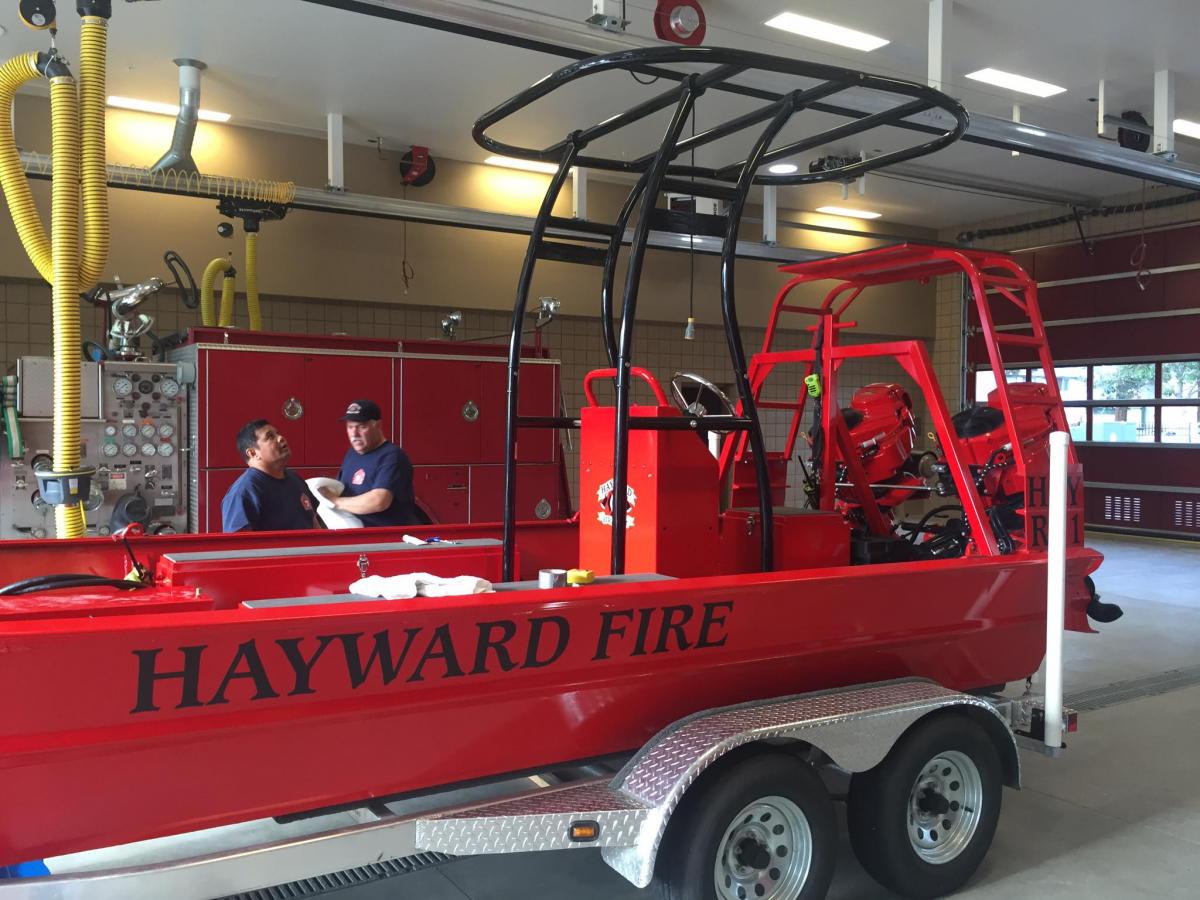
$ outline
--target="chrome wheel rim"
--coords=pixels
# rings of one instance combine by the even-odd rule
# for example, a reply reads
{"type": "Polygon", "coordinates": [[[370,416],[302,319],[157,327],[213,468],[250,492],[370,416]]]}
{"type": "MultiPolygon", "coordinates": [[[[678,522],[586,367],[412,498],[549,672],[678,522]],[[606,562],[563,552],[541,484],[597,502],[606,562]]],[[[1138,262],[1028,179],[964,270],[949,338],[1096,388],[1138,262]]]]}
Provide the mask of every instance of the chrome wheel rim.
{"type": "Polygon", "coordinates": [[[812,863],[812,832],[806,817],[798,805],[786,797],[768,796],[750,803],[731,819],[722,836],[714,866],[716,896],[722,900],[794,900],[807,882],[812,863]]]}
{"type": "Polygon", "coordinates": [[[962,854],[973,838],[981,820],[983,797],[983,782],[978,769],[969,756],[958,751],[946,751],[932,758],[924,765],[911,790],[907,812],[907,829],[912,849],[925,862],[936,865],[948,863],[962,854]]]}

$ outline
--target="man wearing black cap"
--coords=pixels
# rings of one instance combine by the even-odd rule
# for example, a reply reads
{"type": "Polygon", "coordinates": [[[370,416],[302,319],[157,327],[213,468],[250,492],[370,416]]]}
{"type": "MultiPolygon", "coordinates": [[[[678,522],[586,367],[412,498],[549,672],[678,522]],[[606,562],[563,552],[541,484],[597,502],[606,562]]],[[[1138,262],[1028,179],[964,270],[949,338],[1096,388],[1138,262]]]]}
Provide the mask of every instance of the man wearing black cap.
{"type": "Polygon", "coordinates": [[[420,522],[414,501],[412,464],[404,450],[385,439],[380,425],[381,413],[379,406],[371,400],[355,400],[350,403],[341,419],[345,424],[350,446],[337,477],[344,486],[343,495],[336,497],[326,491],[321,492],[338,510],[358,516],[366,527],[416,524],[420,522]]]}

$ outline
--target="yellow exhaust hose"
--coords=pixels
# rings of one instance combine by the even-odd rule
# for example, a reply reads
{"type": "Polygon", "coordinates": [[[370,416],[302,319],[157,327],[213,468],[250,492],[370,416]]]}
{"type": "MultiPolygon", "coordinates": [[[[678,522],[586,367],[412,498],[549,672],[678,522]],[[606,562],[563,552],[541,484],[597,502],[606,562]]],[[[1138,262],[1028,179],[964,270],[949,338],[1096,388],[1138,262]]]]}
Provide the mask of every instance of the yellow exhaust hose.
{"type": "Polygon", "coordinates": [[[221,304],[218,325],[222,327],[232,327],[234,323],[234,308],[236,293],[235,285],[236,281],[231,269],[227,269],[223,278],[221,304]]]}
{"type": "MultiPolygon", "coordinates": [[[[75,80],[70,75],[51,78],[52,155],[53,165],[52,190],[52,260],[55,417],[53,424],[53,463],[55,472],[77,471],[80,464],[80,420],[81,414],[79,276],[80,260],[79,237],[79,191],[80,163],[78,98],[75,80]]],[[[82,503],[55,506],[56,536],[61,538],[82,537],[86,530],[82,503]]]]}
{"type": "Polygon", "coordinates": [[[201,321],[204,326],[213,326],[218,324],[214,309],[214,285],[217,274],[229,268],[231,262],[226,258],[222,257],[211,260],[206,267],[202,276],[200,303],[201,321]]]}
{"type": "Polygon", "coordinates": [[[246,233],[245,252],[246,280],[246,299],[250,331],[262,331],[262,321],[257,278],[257,254],[258,232],[248,232],[246,233]]]}
{"type": "Polygon", "coordinates": [[[51,244],[35,206],[11,128],[13,99],[17,90],[26,82],[42,77],[36,66],[37,53],[27,53],[9,60],[0,67],[0,182],[15,226],[26,253],[43,279],[50,283],[54,280],[51,244]]]}
{"type": "Polygon", "coordinates": [[[106,92],[106,59],[108,24],[106,19],[96,16],[84,16],[81,20],[79,97],[82,147],[81,162],[81,189],[83,220],[83,247],[78,286],[79,291],[89,291],[101,278],[109,254],[110,230],[107,185],[105,122],[106,92]]]}

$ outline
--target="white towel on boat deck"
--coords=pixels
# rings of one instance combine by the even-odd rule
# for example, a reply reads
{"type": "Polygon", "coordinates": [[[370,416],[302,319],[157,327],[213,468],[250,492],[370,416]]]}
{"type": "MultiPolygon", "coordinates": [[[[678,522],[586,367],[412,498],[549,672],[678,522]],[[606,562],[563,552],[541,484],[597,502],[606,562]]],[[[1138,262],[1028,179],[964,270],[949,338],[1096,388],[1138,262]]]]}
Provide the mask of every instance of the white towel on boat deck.
{"type": "Polygon", "coordinates": [[[320,488],[329,489],[335,496],[340,496],[344,490],[344,485],[335,479],[326,477],[313,477],[306,479],[306,484],[319,503],[317,512],[323,523],[331,530],[337,530],[364,527],[360,518],[353,514],[336,509],[328,498],[322,495],[320,488]]]}
{"type": "Polygon", "coordinates": [[[349,592],[359,595],[389,599],[406,599],[418,596],[437,597],[469,595],[493,591],[491,583],[485,579],[472,576],[442,577],[423,572],[391,576],[373,575],[356,581],[349,586],[349,592]]]}

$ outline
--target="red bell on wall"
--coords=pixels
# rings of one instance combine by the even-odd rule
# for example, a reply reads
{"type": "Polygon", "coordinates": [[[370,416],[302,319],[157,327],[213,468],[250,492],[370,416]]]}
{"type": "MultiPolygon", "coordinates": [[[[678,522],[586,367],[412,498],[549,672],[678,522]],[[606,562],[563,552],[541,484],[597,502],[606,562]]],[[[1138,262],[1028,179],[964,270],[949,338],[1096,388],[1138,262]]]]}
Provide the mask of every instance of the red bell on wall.
{"type": "Polygon", "coordinates": [[[686,45],[697,46],[703,42],[706,30],[706,18],[698,0],[659,0],[654,15],[654,26],[657,37],[664,40],[686,45]]]}

